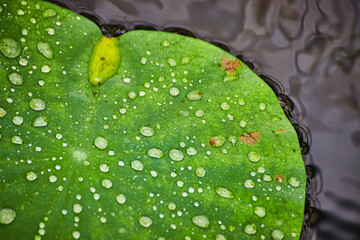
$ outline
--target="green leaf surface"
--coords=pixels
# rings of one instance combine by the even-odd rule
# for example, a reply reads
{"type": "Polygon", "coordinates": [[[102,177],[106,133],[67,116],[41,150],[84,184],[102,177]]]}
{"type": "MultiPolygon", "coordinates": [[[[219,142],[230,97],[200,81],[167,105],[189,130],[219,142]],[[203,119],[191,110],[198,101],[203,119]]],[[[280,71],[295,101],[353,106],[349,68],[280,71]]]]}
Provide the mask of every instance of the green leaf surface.
{"type": "Polygon", "coordinates": [[[228,53],[204,41],[164,32],[146,31],[131,31],[119,37],[116,44],[100,47],[103,51],[96,50],[102,35],[98,27],[90,21],[69,11],[43,1],[0,1],[0,230],[0,239],[229,239],[298,239],[301,231],[304,208],[306,177],[296,133],[284,114],[273,91],[244,64],[228,53]],[[91,62],[100,67],[95,71],[102,84],[98,87],[91,83],[91,62]],[[102,54],[116,57],[101,67],[95,59],[102,54]]]}

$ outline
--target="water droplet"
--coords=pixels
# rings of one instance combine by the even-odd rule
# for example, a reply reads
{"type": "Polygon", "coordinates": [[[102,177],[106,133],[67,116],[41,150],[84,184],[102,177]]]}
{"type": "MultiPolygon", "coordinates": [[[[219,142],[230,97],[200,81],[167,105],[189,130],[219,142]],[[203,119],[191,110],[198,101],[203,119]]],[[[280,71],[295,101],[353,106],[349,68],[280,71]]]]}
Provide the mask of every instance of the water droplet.
{"type": "Polygon", "coordinates": [[[156,158],[160,158],[164,155],[163,154],[162,150],[161,150],[157,148],[152,148],[148,150],[147,153],[150,157],[156,158]]]}
{"type": "Polygon", "coordinates": [[[168,209],[173,211],[174,210],[176,209],[176,204],[174,203],[169,203],[168,205],[168,209]]]}
{"type": "Polygon", "coordinates": [[[79,239],[81,235],[82,234],[78,231],[74,231],[73,230],[72,235],[74,239],[79,239]]]}
{"type": "Polygon", "coordinates": [[[182,65],[190,63],[190,58],[188,57],[183,57],[181,60],[181,64],[184,64],[182,65]]]}
{"type": "Polygon", "coordinates": [[[12,120],[12,121],[15,125],[20,126],[23,122],[24,121],[23,117],[19,116],[14,116],[12,120]]]}
{"type": "Polygon", "coordinates": [[[120,204],[124,204],[126,201],[126,196],[122,194],[120,194],[116,196],[116,201],[120,204]]]}
{"type": "Polygon", "coordinates": [[[206,172],[206,170],[202,167],[198,167],[196,170],[195,174],[197,175],[195,176],[201,177],[201,178],[205,176],[206,172]]]}
{"type": "Polygon", "coordinates": [[[170,46],[170,42],[167,40],[166,40],[162,42],[162,46],[165,47],[166,47],[170,46]]]}
{"type": "Polygon", "coordinates": [[[174,87],[170,89],[170,94],[171,96],[175,96],[179,95],[180,92],[178,88],[174,87]]]}
{"type": "Polygon", "coordinates": [[[12,143],[20,145],[23,144],[23,139],[19,136],[13,136],[11,139],[11,141],[12,143]]]}
{"type": "Polygon", "coordinates": [[[237,137],[232,135],[231,135],[227,137],[227,141],[233,144],[234,145],[235,145],[237,141],[237,137]]]}
{"type": "Polygon", "coordinates": [[[19,74],[15,72],[11,73],[8,76],[8,78],[12,84],[17,85],[18,85],[18,86],[23,84],[23,77],[19,74]]]}
{"type": "Polygon", "coordinates": [[[41,99],[38,98],[30,100],[29,104],[30,108],[31,108],[36,111],[41,111],[45,109],[46,105],[44,101],[41,99]]]}
{"type": "Polygon", "coordinates": [[[51,175],[50,177],[49,175],[49,180],[51,183],[55,183],[57,181],[57,177],[55,175],[51,175]]]}
{"type": "Polygon", "coordinates": [[[109,172],[110,169],[108,165],[106,164],[100,164],[99,169],[101,170],[99,171],[106,173],[104,172],[109,172]]]}
{"type": "Polygon", "coordinates": [[[127,110],[125,109],[127,108],[120,108],[119,111],[121,114],[125,114],[127,110]]]}
{"type": "Polygon", "coordinates": [[[76,202],[73,206],[73,209],[74,213],[80,213],[82,210],[83,209],[81,204],[77,203],[76,202]]]}
{"type": "Polygon", "coordinates": [[[220,147],[224,145],[226,139],[224,138],[226,137],[220,136],[213,136],[215,137],[211,137],[209,141],[209,144],[214,147],[220,147]]]}
{"type": "Polygon", "coordinates": [[[102,184],[103,187],[107,189],[111,188],[113,184],[111,180],[109,179],[103,179],[101,184],[102,184]]]}
{"type": "Polygon", "coordinates": [[[10,58],[14,58],[20,55],[20,51],[21,51],[19,44],[14,40],[10,38],[2,38],[0,41],[0,50],[4,55],[5,57],[10,58]]]}
{"type": "Polygon", "coordinates": [[[249,224],[245,226],[244,231],[246,234],[252,235],[256,233],[256,225],[254,224],[249,224]]]}
{"type": "Polygon", "coordinates": [[[142,63],[140,64],[146,64],[147,63],[147,59],[144,57],[142,57],[140,62],[142,63]]]}
{"type": "Polygon", "coordinates": [[[262,217],[264,217],[266,215],[266,211],[264,207],[258,206],[256,206],[254,210],[254,212],[257,216],[262,217]]]}
{"type": "Polygon", "coordinates": [[[268,182],[272,181],[272,177],[270,175],[266,175],[266,173],[263,177],[263,180],[267,182],[268,182]]]}
{"type": "Polygon", "coordinates": [[[42,116],[37,117],[33,122],[32,125],[34,127],[43,127],[47,126],[48,122],[46,117],[42,116]]]}
{"type": "Polygon", "coordinates": [[[147,216],[143,216],[139,218],[139,222],[141,226],[147,228],[151,226],[153,222],[151,218],[147,216]]]}
{"type": "Polygon", "coordinates": [[[184,158],[184,154],[180,151],[182,150],[177,149],[173,149],[169,151],[169,156],[172,160],[177,161],[182,161],[184,158]]]}
{"type": "MultiPolygon", "coordinates": [[[[87,154],[82,151],[77,151],[79,150],[73,152],[73,156],[75,159],[76,160],[80,162],[81,162],[87,159],[87,154]]],[[[63,137],[61,135],[61,138],[57,138],[60,139],[63,137]]]]}
{"type": "Polygon", "coordinates": [[[107,139],[103,138],[105,137],[98,136],[95,140],[94,143],[96,147],[102,150],[106,149],[108,147],[108,143],[107,139]]]}
{"type": "Polygon", "coordinates": [[[31,171],[31,172],[26,173],[26,176],[27,180],[32,181],[36,180],[37,178],[37,174],[36,173],[31,171]]]}
{"type": "Polygon", "coordinates": [[[243,99],[239,99],[238,101],[239,105],[243,106],[244,104],[245,106],[245,101],[243,99]]]}
{"type": "Polygon", "coordinates": [[[55,33],[55,29],[51,28],[46,28],[45,31],[50,35],[54,35],[55,33]]]}
{"type": "Polygon", "coordinates": [[[138,171],[142,171],[144,168],[144,166],[142,162],[138,160],[133,160],[131,163],[131,168],[138,171]]]}
{"type": "Polygon", "coordinates": [[[131,99],[135,99],[136,97],[136,93],[134,91],[130,91],[128,94],[129,98],[131,99]]]}
{"type": "Polygon", "coordinates": [[[195,216],[192,218],[192,222],[196,225],[202,228],[208,228],[210,225],[209,219],[204,215],[197,215],[199,216],[195,216]]]}
{"type": "Polygon", "coordinates": [[[195,111],[195,116],[200,118],[200,117],[204,116],[205,112],[204,114],[204,110],[200,110],[202,109],[195,111]]]}
{"type": "Polygon", "coordinates": [[[189,156],[193,156],[197,154],[197,149],[194,147],[191,147],[187,148],[187,153],[189,156]]]}
{"type": "Polygon", "coordinates": [[[49,65],[45,65],[41,67],[41,72],[46,73],[50,72],[51,70],[50,66],[49,65]]]}
{"type": "Polygon", "coordinates": [[[260,159],[260,154],[252,151],[250,153],[249,151],[248,158],[251,162],[258,162],[260,159]]]}
{"type": "Polygon", "coordinates": [[[221,103],[220,108],[221,106],[221,109],[225,110],[229,110],[230,109],[230,105],[226,102],[222,102],[224,103],[221,103]]]}
{"type": "Polygon", "coordinates": [[[149,137],[154,135],[155,133],[154,129],[150,127],[143,126],[139,128],[139,132],[144,136],[149,137]]]}
{"type": "Polygon", "coordinates": [[[215,191],[219,196],[230,199],[234,198],[234,196],[233,192],[228,189],[224,187],[215,187],[215,191]]]}
{"type": "Polygon", "coordinates": [[[16,216],[16,212],[12,209],[8,208],[2,208],[0,211],[0,223],[3,224],[9,224],[14,221],[14,220],[16,216]]]}
{"type": "Polygon", "coordinates": [[[217,234],[215,240],[226,240],[226,237],[225,236],[221,234],[217,234]]]}
{"type": "Polygon", "coordinates": [[[197,101],[202,99],[203,95],[203,93],[201,91],[195,90],[190,92],[187,95],[187,99],[193,101],[197,101]]]}
{"type": "Polygon", "coordinates": [[[47,10],[43,11],[42,16],[46,18],[47,18],[51,17],[56,16],[57,12],[53,9],[45,9],[47,10]]]}
{"type": "Polygon", "coordinates": [[[288,183],[293,187],[297,187],[295,188],[299,187],[300,183],[300,181],[295,177],[291,177],[288,179],[288,183]]]}
{"type": "Polygon", "coordinates": [[[239,122],[239,126],[243,128],[245,128],[247,124],[246,122],[242,120],[242,121],[239,122]]]}
{"type": "Polygon", "coordinates": [[[0,108],[0,118],[4,117],[4,115],[5,117],[7,113],[5,109],[1,107],[0,108]]]}
{"type": "Polygon", "coordinates": [[[49,44],[45,42],[39,42],[37,45],[38,51],[45,57],[49,59],[53,59],[53,52],[49,44]]]}
{"type": "Polygon", "coordinates": [[[284,233],[281,231],[276,229],[274,230],[273,230],[271,235],[274,240],[282,240],[284,237],[284,233]]]}
{"type": "Polygon", "coordinates": [[[177,65],[177,61],[176,60],[172,58],[168,58],[167,60],[168,64],[172,67],[175,67],[177,65]]]}
{"type": "Polygon", "coordinates": [[[244,185],[246,188],[254,188],[255,186],[255,182],[253,180],[249,179],[247,180],[245,180],[244,185]]]}
{"type": "Polygon", "coordinates": [[[259,103],[259,105],[258,106],[261,111],[264,111],[266,108],[266,104],[264,103],[259,103]]]}

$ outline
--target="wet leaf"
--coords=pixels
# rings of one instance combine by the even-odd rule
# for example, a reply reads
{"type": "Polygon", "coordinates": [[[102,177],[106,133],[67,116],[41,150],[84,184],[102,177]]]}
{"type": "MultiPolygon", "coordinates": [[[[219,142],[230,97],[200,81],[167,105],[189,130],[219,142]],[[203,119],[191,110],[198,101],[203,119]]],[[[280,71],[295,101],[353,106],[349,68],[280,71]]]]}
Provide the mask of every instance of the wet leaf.
{"type": "Polygon", "coordinates": [[[272,90],[239,60],[220,49],[203,41],[170,33],[150,31],[131,31],[111,41],[112,47],[99,52],[97,43],[103,39],[101,32],[94,23],[69,11],[43,1],[1,1],[0,21],[0,84],[0,238],[14,239],[199,239],[204,237],[212,239],[298,239],[301,231],[304,206],[306,178],[296,133],[284,114],[272,90]],[[111,56],[110,62],[95,69],[101,85],[91,83],[91,70],[94,50],[101,61],[111,56]],[[262,138],[251,145],[242,139],[248,135],[254,139],[255,132],[262,138]],[[230,64],[224,72],[224,58],[230,64]],[[120,59],[118,65],[112,63],[114,57],[120,59]]]}

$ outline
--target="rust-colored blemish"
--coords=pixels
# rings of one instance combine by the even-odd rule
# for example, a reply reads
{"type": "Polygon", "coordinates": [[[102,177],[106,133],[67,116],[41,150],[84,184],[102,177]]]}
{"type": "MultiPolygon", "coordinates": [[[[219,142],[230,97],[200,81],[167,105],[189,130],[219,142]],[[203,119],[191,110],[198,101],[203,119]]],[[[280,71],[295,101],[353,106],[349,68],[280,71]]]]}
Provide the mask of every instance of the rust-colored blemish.
{"type": "Polygon", "coordinates": [[[260,134],[256,131],[250,133],[246,133],[240,136],[240,140],[244,143],[250,145],[255,145],[260,139],[260,134]]]}
{"type": "Polygon", "coordinates": [[[222,57],[221,60],[222,65],[221,66],[222,69],[229,72],[230,73],[234,73],[236,72],[236,68],[240,66],[241,65],[239,60],[238,59],[233,61],[231,61],[229,57],[222,57]]]}
{"type": "Polygon", "coordinates": [[[214,146],[216,143],[216,139],[213,137],[212,136],[209,140],[209,144],[212,146],[214,146]]]}
{"type": "Polygon", "coordinates": [[[277,174],[279,175],[276,175],[274,179],[275,179],[276,182],[282,182],[286,179],[285,178],[283,175],[277,174]]]}
{"type": "Polygon", "coordinates": [[[277,131],[279,132],[283,133],[281,132],[286,132],[286,130],[281,128],[277,131]]]}

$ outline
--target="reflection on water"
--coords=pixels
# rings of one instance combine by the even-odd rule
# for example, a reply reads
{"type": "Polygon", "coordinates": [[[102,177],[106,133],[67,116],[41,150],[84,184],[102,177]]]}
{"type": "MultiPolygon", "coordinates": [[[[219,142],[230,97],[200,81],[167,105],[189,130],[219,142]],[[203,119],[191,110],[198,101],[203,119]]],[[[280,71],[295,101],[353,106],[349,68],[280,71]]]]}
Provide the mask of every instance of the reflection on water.
{"type": "Polygon", "coordinates": [[[51,0],[90,18],[103,27],[103,31],[113,35],[119,35],[129,29],[159,29],[204,39],[210,41],[244,60],[273,88],[290,120],[297,129],[308,176],[306,210],[303,233],[301,239],[315,239],[328,240],[334,239],[355,240],[360,239],[360,186],[359,174],[360,167],[360,0],[285,0],[281,1],[259,0],[226,1],[216,0],[184,0],[180,1],[148,0],[51,0]],[[311,129],[311,138],[309,132],[305,125],[311,129]]]}

